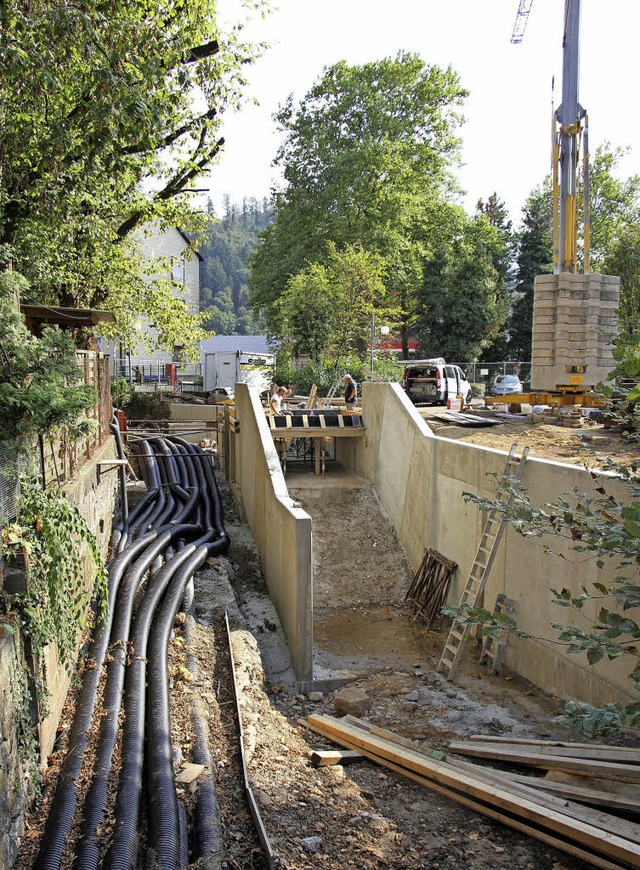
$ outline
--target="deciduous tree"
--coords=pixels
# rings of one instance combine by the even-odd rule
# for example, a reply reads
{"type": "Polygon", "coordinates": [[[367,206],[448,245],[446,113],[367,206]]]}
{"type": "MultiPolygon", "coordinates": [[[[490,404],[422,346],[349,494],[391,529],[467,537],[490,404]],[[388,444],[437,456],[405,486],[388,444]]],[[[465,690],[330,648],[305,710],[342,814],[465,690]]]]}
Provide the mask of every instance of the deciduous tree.
{"type": "Polygon", "coordinates": [[[325,261],[329,241],[340,247],[353,243],[384,258],[386,288],[395,295],[402,312],[400,323],[405,344],[414,309],[413,293],[421,273],[424,246],[431,227],[437,227],[437,206],[454,188],[451,171],[458,157],[459,143],[456,132],[461,120],[459,109],[466,94],[455,71],[428,65],[415,54],[400,52],[396,57],[353,67],[341,61],[328,69],[296,108],[291,97],[276,116],[286,138],[274,161],[284,170],[285,186],[274,195],[275,221],[263,234],[262,242],[253,259],[251,281],[254,306],[265,309],[272,329],[279,308],[274,307],[288,280],[312,263],[325,261]]]}
{"type": "Polygon", "coordinates": [[[114,307],[125,330],[140,310],[154,318],[173,310],[166,294],[141,279],[131,232],[146,222],[186,227],[190,212],[187,194],[194,180],[208,167],[222,145],[219,128],[222,112],[238,102],[242,84],[242,65],[251,59],[254,50],[240,42],[237,32],[220,34],[214,6],[207,0],[176,4],[158,0],[115,0],[111,3],[46,0],[35,4],[21,0],[6,0],[0,11],[0,241],[14,265],[28,278],[34,298],[49,303],[114,307]]]}

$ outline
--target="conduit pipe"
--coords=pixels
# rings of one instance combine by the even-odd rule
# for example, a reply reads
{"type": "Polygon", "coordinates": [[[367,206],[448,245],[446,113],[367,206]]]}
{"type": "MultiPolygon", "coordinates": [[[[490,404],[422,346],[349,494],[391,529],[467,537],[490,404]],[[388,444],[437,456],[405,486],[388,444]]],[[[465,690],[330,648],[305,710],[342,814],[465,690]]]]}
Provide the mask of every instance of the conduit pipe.
{"type": "Polygon", "coordinates": [[[59,870],[66,838],[71,829],[77,805],[76,787],[87,745],[100,678],[109,638],[114,610],[114,604],[120,581],[132,560],[157,538],[157,532],[150,532],[132,544],[110,564],[108,596],[105,615],[95,625],[75,714],[68,740],[69,749],[62,766],[59,780],[47,820],[34,870],[59,870]]]}
{"type": "Polygon", "coordinates": [[[147,740],[147,781],[150,865],[167,870],[179,870],[180,851],[178,805],[173,768],[173,758],[170,728],[167,650],[172,627],[188,581],[209,555],[209,548],[205,545],[199,547],[180,568],[171,582],[158,613],[149,643],[149,674],[147,694],[148,715],[146,732],[147,740]]]}
{"type": "Polygon", "coordinates": [[[127,670],[124,703],[126,716],[123,728],[121,769],[115,811],[116,825],[104,865],[106,870],[135,869],[137,865],[137,844],[139,832],[142,784],[145,713],[145,688],[147,669],[147,648],[152,619],[162,596],[176,572],[193,553],[196,549],[193,544],[188,544],[157,573],[150,583],[136,615],[132,637],[132,660],[127,670]]]}

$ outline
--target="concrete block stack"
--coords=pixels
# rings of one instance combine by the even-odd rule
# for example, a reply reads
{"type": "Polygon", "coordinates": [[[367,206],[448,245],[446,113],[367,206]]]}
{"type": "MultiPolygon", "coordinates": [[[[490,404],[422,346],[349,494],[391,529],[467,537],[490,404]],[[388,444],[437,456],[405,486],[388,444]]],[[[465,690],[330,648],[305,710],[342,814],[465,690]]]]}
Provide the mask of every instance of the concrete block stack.
{"type": "Polygon", "coordinates": [[[617,308],[619,303],[620,281],[618,277],[594,273],[586,274],[563,273],[558,275],[542,275],[535,278],[532,348],[532,390],[553,389],[557,386],[574,383],[570,376],[570,366],[587,366],[582,378],[583,385],[592,386],[605,379],[614,366],[610,343],[617,330],[617,308]]]}

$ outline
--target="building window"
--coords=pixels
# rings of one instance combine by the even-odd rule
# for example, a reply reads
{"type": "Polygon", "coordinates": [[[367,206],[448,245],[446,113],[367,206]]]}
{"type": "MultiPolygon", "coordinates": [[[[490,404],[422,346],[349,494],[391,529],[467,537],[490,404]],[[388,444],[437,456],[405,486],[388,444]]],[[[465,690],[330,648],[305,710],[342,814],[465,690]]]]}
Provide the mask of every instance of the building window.
{"type": "Polygon", "coordinates": [[[185,283],[185,258],[172,258],[172,278],[175,282],[180,283],[185,283]]]}

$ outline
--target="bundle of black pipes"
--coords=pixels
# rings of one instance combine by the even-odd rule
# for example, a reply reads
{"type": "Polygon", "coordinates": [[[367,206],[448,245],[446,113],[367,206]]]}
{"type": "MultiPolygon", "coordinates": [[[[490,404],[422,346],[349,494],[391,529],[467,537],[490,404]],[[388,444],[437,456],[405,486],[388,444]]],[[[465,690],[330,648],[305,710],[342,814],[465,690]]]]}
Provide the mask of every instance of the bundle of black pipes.
{"type": "MultiPolygon", "coordinates": [[[[74,870],[95,870],[99,867],[133,870],[138,866],[138,837],[145,800],[149,827],[146,867],[179,870],[188,851],[176,795],[171,746],[167,648],[175,617],[196,571],[210,555],[226,553],[230,542],[224,527],[221,499],[209,454],[180,438],[155,437],[130,444],[148,491],[129,512],[124,491],[122,518],[113,535],[106,616],[95,624],[65,758],[34,867],[40,870],[58,870],[65,855],[68,835],[78,822],[78,781],[82,767],[90,761],[85,757],[103,671],[105,675],[103,709],[97,746],[91,760],[91,783],[81,810],[81,835],[76,843],[74,870]],[[108,798],[108,781],[119,736],[119,715],[124,701],[125,718],[121,738],[121,761],[115,807],[115,826],[108,848],[102,838],[108,798]]],[[[192,859],[218,860],[220,844],[212,809],[211,780],[202,791],[204,807],[196,810],[198,837],[191,845],[192,859]]],[[[202,735],[196,730],[196,745],[202,753],[202,735]]],[[[119,455],[125,455],[118,442],[119,455]]]]}

